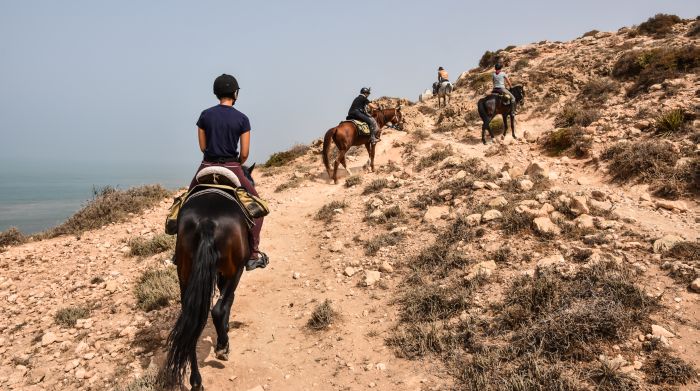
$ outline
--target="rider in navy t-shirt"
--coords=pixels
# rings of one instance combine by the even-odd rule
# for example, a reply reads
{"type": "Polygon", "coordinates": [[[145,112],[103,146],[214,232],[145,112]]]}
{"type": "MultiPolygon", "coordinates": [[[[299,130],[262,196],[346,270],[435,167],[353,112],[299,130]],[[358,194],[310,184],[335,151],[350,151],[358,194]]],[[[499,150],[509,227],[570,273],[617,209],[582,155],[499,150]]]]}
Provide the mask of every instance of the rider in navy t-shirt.
{"type": "Polygon", "coordinates": [[[204,130],[207,142],[204,151],[204,160],[212,162],[236,158],[239,158],[238,146],[241,135],[251,130],[250,122],[247,116],[232,106],[220,104],[207,109],[202,112],[197,123],[197,127],[204,130]]]}

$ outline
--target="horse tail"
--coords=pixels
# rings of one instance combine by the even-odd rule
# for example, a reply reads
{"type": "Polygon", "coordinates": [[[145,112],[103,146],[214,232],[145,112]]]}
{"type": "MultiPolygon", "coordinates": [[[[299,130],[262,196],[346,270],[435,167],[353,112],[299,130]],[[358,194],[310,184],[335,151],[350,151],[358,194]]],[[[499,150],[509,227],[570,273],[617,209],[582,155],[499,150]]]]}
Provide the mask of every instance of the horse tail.
{"type": "Polygon", "coordinates": [[[169,350],[165,366],[165,372],[169,379],[174,380],[177,384],[181,384],[191,354],[195,351],[197,342],[206,324],[216,281],[216,270],[219,253],[215,245],[215,222],[209,219],[205,219],[198,224],[195,233],[195,238],[199,237],[199,243],[193,258],[192,270],[182,296],[181,311],[173,329],[168,338],[169,350]]]}
{"type": "Polygon", "coordinates": [[[477,104],[478,112],[483,122],[485,123],[489,120],[485,102],[487,98],[482,98],[478,100],[477,104]]]}
{"type": "Polygon", "coordinates": [[[324,137],[322,153],[323,162],[329,176],[331,178],[331,171],[329,158],[331,143],[332,138],[334,137],[337,131],[337,127],[329,129],[326,133],[324,137]]]}

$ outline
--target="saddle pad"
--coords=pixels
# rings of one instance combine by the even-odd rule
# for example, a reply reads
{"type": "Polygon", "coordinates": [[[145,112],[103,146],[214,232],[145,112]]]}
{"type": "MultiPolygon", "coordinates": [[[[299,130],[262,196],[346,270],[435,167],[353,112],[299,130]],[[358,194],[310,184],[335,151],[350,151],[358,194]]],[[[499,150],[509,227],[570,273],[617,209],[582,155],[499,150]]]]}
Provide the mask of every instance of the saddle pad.
{"type": "Polygon", "coordinates": [[[353,122],[358,130],[358,134],[363,135],[369,135],[370,133],[369,125],[367,123],[357,120],[352,119],[354,120],[348,120],[340,122],[353,122]]]}
{"type": "Polygon", "coordinates": [[[197,182],[201,184],[208,183],[214,184],[229,185],[233,187],[240,187],[241,185],[239,178],[232,172],[225,167],[211,166],[212,167],[207,167],[199,171],[196,176],[197,182]]]}

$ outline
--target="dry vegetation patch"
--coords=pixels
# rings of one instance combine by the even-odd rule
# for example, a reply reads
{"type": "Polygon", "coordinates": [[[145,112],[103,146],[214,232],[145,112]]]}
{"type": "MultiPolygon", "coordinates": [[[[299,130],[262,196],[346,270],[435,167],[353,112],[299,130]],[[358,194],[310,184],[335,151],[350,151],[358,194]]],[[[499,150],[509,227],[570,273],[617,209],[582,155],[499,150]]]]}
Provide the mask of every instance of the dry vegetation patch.
{"type": "Polygon", "coordinates": [[[588,126],[601,117],[599,110],[571,101],[566,103],[554,119],[554,123],[557,128],[570,127],[576,125],[583,127],[588,126]]]}
{"type": "Polygon", "coordinates": [[[682,47],[666,47],[643,50],[634,50],[626,52],[619,58],[613,67],[612,74],[617,79],[633,81],[633,85],[627,90],[627,96],[634,97],[641,93],[647,92],[650,86],[681,75],[685,73],[694,72],[700,65],[700,46],[693,44],[689,44],[682,47]]]}
{"type": "Polygon", "coordinates": [[[70,328],[75,326],[78,319],[83,319],[89,317],[90,313],[90,309],[86,307],[82,306],[71,306],[59,309],[54,316],[55,323],[62,327],[70,328]]]}
{"type": "Polygon", "coordinates": [[[128,245],[130,248],[130,252],[131,256],[146,257],[168,251],[174,250],[175,246],[176,237],[171,235],[160,234],[150,238],[136,237],[129,240],[128,245]]]}
{"type": "Polygon", "coordinates": [[[355,186],[356,186],[362,183],[362,177],[359,175],[353,175],[346,178],[345,185],[345,186],[349,188],[355,186]]]}
{"type": "Polygon", "coordinates": [[[588,134],[584,129],[577,125],[559,129],[546,133],[543,138],[543,147],[549,154],[556,155],[560,155],[564,153],[570,153],[573,157],[582,158],[589,156],[593,146],[593,140],[592,135],[588,134]]]}
{"type": "Polygon", "coordinates": [[[384,247],[393,246],[397,245],[405,238],[405,234],[401,232],[396,232],[392,233],[390,232],[377,235],[373,237],[365,242],[365,254],[371,256],[376,255],[379,250],[384,247]]]}
{"type": "Polygon", "coordinates": [[[327,224],[333,221],[336,214],[336,210],[340,209],[344,209],[348,204],[344,201],[332,201],[326,204],[319,209],[315,216],[315,219],[325,222],[327,224]]]}
{"type": "Polygon", "coordinates": [[[286,165],[301,156],[305,155],[308,150],[309,150],[309,146],[300,144],[296,144],[286,151],[278,152],[272,154],[264,164],[264,167],[278,167],[286,165]]]}
{"type": "Polygon", "coordinates": [[[1,232],[0,233],[0,249],[7,246],[11,246],[21,244],[26,242],[27,238],[20,230],[15,227],[11,227],[6,230],[1,232]]]}
{"type": "Polygon", "coordinates": [[[446,158],[452,156],[453,152],[452,147],[449,145],[445,146],[435,146],[429,154],[421,158],[416,166],[416,170],[420,171],[428,167],[432,167],[446,158]]]}
{"type": "Polygon", "coordinates": [[[143,273],[137,282],[135,289],[135,294],[137,301],[137,306],[147,312],[165,307],[179,298],[180,291],[176,267],[168,267],[163,269],[157,269],[149,270],[143,273]]]}
{"type": "Polygon", "coordinates": [[[331,300],[326,299],[315,308],[312,313],[310,318],[307,322],[307,327],[315,331],[327,329],[338,317],[338,313],[333,309],[331,300]]]}
{"type": "Polygon", "coordinates": [[[645,373],[648,381],[654,384],[665,385],[673,385],[686,384],[696,377],[695,369],[689,364],[677,357],[672,356],[669,352],[663,350],[653,354],[645,363],[642,369],[645,373]]]}
{"type": "Polygon", "coordinates": [[[378,178],[369,183],[364,189],[362,194],[365,195],[378,192],[387,187],[389,183],[387,179],[383,178],[378,178]]]}
{"type": "Polygon", "coordinates": [[[637,28],[637,33],[655,37],[662,37],[672,32],[673,30],[673,26],[682,22],[682,19],[676,15],[665,14],[659,13],[640,24],[637,28]]]}

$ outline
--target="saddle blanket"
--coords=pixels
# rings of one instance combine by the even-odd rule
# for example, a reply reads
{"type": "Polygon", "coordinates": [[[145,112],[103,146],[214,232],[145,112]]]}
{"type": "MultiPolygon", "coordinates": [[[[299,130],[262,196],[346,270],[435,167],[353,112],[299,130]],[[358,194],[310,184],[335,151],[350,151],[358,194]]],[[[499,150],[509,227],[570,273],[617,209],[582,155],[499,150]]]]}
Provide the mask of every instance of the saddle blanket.
{"type": "Polygon", "coordinates": [[[357,120],[352,119],[354,120],[348,120],[340,122],[353,122],[358,130],[358,134],[361,135],[369,135],[370,133],[369,125],[367,123],[357,120]]]}

